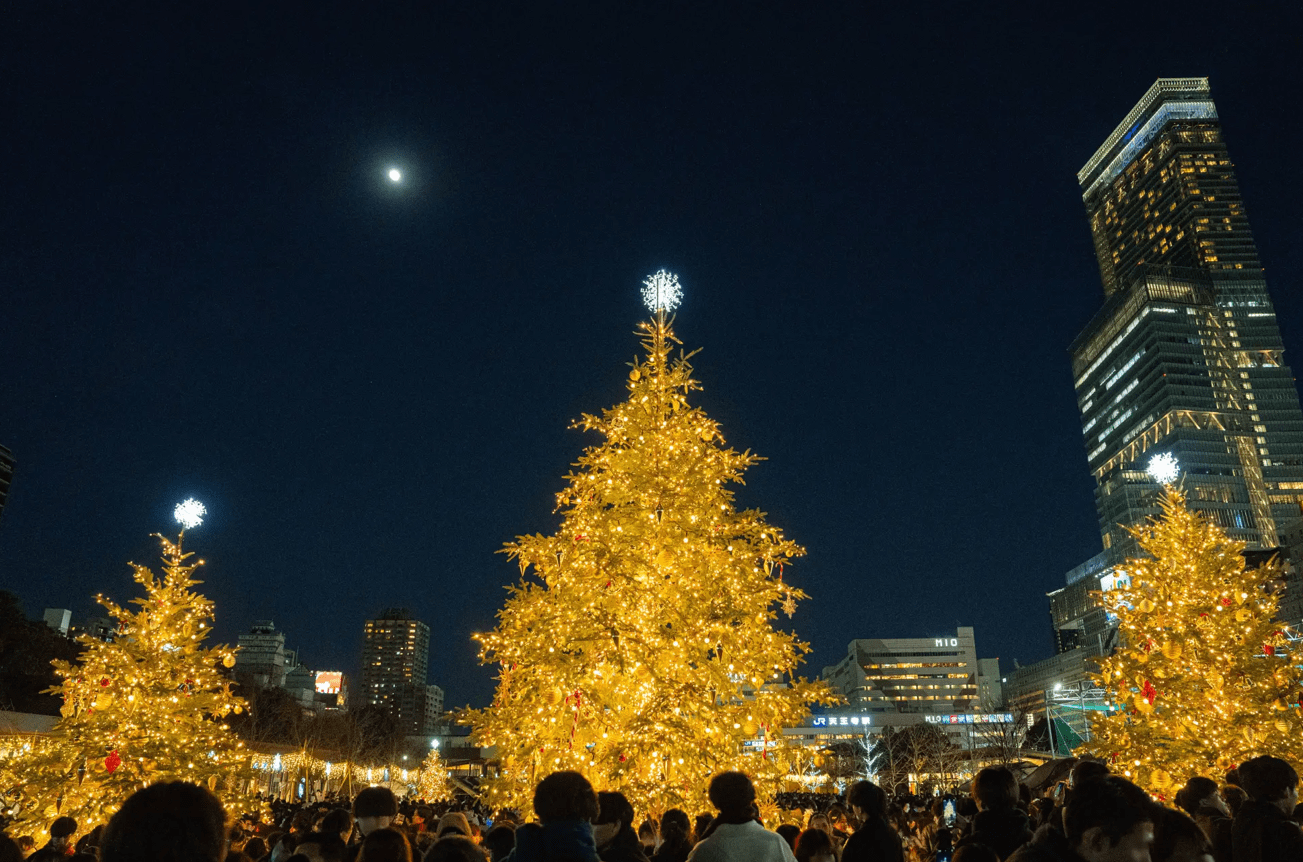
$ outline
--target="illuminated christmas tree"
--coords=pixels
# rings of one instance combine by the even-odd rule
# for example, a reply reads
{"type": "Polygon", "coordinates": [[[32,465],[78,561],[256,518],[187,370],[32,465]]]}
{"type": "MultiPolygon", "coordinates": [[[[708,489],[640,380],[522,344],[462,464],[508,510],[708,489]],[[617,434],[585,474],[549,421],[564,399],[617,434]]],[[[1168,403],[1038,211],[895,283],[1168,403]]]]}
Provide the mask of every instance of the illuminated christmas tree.
{"type": "MultiPolygon", "coordinates": [[[[7,760],[4,785],[18,792],[19,834],[39,834],[56,815],[72,816],[83,831],[108,820],[128,795],[146,784],[172,780],[195,781],[228,796],[232,789],[222,782],[240,771],[248,759],[241,743],[222,720],[230,713],[243,710],[243,702],[232,694],[223,670],[234,665],[233,650],[224,646],[204,648],[213,616],[213,604],[192,589],[199,583],[192,575],[202,562],[187,563],[192,554],[182,551],[183,532],[175,542],[160,535],[164,562],[162,578],[143,565],[132,564],[135,580],[144,587],[145,596],[132,601],[140,608],[133,612],[100,595],[96,600],[118,624],[114,638],[106,643],[84,634],[80,639],[83,649],[79,663],[54,662],[61,683],[51,691],[62,696],[61,717],[49,735],[25,755],[7,760]]],[[[193,526],[202,511],[178,507],[178,518],[193,526]]]]}
{"type": "Polygon", "coordinates": [[[451,799],[453,794],[451,780],[448,770],[441,757],[437,747],[432,747],[420,767],[416,794],[418,798],[426,802],[433,802],[451,799]]]}
{"type": "Polygon", "coordinates": [[[703,811],[708,778],[720,770],[741,769],[752,775],[762,793],[774,793],[789,771],[781,730],[802,720],[812,702],[834,702],[830,688],[791,677],[808,646],[773,624],[780,609],[790,616],[804,593],[783,581],[784,566],[804,551],[765,521],[762,511],[736,509],[730,488],[759,457],[727,448],[717,425],[687,399],[698,387],[686,356],[671,357],[675,340],[667,314],[679,300],[678,279],[663,271],[647,280],[644,295],[655,317],[640,326],[646,357],[631,363],[627,400],[599,416],[586,415],[576,424],[605,438],[585,451],[556,501],[563,520],[556,534],[523,536],[505,549],[521,566],[522,583],[513,589],[494,632],[480,635],[482,662],[500,666],[493,706],[466,714],[479,744],[495,748],[500,770],[487,787],[489,804],[527,810],[534,785],[552,771],[571,769],[584,773],[598,790],[620,789],[653,812],[674,806],[703,811]]]}
{"type": "Polygon", "coordinates": [[[1134,532],[1147,557],[1128,561],[1119,573],[1119,588],[1101,594],[1107,610],[1119,618],[1121,645],[1113,655],[1101,660],[1097,680],[1121,710],[1092,724],[1092,741],[1085,747],[1110,761],[1110,766],[1165,799],[1194,774],[1220,779],[1226,770],[1251,757],[1269,753],[1303,765],[1303,722],[1300,718],[1299,695],[1302,681],[1292,632],[1275,620],[1277,605],[1274,582],[1281,575],[1276,563],[1248,569],[1243,558],[1244,543],[1230,540],[1216,524],[1186,508],[1183,492],[1168,484],[1161,500],[1163,517],[1134,532]]]}

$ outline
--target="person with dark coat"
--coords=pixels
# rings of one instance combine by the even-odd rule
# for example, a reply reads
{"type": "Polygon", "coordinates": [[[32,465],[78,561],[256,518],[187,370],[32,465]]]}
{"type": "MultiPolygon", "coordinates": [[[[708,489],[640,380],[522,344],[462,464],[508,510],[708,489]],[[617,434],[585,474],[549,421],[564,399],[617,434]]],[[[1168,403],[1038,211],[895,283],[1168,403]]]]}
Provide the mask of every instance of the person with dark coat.
{"type": "Polygon", "coordinates": [[[887,820],[886,813],[886,793],[872,781],[862,780],[851,786],[847,795],[847,801],[855,815],[859,818],[860,824],[842,848],[841,862],[904,862],[903,844],[900,837],[887,820]]]}
{"type": "Polygon", "coordinates": [[[1269,756],[1261,756],[1244,762],[1238,768],[1239,780],[1250,799],[1240,807],[1232,826],[1233,859],[1237,862],[1303,862],[1303,831],[1291,817],[1298,800],[1298,774],[1285,760],[1269,756]]]}
{"type": "Polygon", "coordinates": [[[599,813],[593,825],[593,833],[599,856],[603,862],[649,862],[637,833],[632,827],[634,812],[632,806],[622,793],[606,791],[598,794],[599,813]]]}
{"type": "Polygon", "coordinates": [[[1175,795],[1174,800],[1177,806],[1191,816],[1211,843],[1215,862],[1232,862],[1232,819],[1226,803],[1220,794],[1216,781],[1202,776],[1193,776],[1175,795]]]}
{"type": "Polygon", "coordinates": [[[670,809],[662,816],[660,824],[662,843],[651,858],[651,862],[685,862],[692,849],[691,833],[692,825],[687,813],[679,809],[670,809]]]}
{"type": "Polygon", "coordinates": [[[551,774],[537,784],[532,805],[540,823],[523,824],[515,831],[515,846],[504,862],[551,862],[556,859],[571,862],[601,862],[594,840],[591,823],[598,817],[599,811],[596,793],[585,777],[574,771],[559,771],[551,774]]]}
{"type": "Polygon", "coordinates": [[[1031,841],[1017,850],[1005,862],[1135,862],[1148,859],[1154,836],[1155,805],[1145,791],[1121,777],[1109,775],[1084,781],[1075,788],[1063,811],[1063,832],[1047,824],[1038,829],[1031,841]]]}
{"type": "Polygon", "coordinates": [[[983,768],[974,779],[971,794],[978,807],[970,829],[956,847],[962,847],[972,844],[981,844],[990,848],[1003,860],[1032,839],[1033,831],[1028,815],[1016,807],[1019,801],[1018,780],[1008,768],[1000,766],[983,768]]]}

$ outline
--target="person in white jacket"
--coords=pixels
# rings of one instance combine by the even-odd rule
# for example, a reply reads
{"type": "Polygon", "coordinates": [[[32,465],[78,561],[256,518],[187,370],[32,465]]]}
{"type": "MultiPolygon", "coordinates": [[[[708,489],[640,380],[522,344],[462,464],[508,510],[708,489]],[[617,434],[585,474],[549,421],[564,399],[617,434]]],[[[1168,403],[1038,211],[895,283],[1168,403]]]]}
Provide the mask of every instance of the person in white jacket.
{"type": "Polygon", "coordinates": [[[768,830],[759,822],[755,805],[755,789],[749,777],[741,772],[723,772],[712,777],[708,792],[710,801],[720,813],[706,830],[705,837],[693,848],[687,862],[795,862],[795,858],[786,840],[776,833],[768,830]]]}

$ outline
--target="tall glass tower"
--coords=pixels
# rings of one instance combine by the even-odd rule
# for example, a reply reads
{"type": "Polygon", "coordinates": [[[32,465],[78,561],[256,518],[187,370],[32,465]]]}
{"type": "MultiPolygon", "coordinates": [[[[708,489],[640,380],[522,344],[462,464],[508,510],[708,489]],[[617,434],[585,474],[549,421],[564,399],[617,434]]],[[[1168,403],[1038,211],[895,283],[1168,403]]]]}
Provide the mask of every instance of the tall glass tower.
{"type": "Polygon", "coordinates": [[[1145,471],[1153,456],[1169,452],[1178,460],[1189,503],[1255,549],[1277,547],[1280,525],[1298,518],[1303,497],[1303,416],[1290,368],[1284,364],[1281,336],[1206,78],[1160,78],[1078,172],[1104,288],[1104,305],[1070,347],[1089,465],[1096,479],[1096,499],[1103,548],[1123,553],[1130,540],[1123,528],[1156,513],[1159,485],[1145,471]]]}

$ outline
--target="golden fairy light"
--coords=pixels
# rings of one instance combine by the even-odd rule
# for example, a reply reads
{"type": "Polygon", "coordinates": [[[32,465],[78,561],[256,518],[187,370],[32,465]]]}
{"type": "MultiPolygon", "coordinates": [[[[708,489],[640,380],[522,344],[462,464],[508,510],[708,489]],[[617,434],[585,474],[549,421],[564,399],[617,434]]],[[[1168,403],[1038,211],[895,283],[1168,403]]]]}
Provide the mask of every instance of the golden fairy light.
{"type": "Polygon", "coordinates": [[[599,416],[585,415],[575,424],[604,438],[586,450],[556,500],[563,521],[555,534],[522,536],[504,550],[520,564],[522,580],[511,592],[494,631],[478,635],[482,661],[500,668],[493,705],[463,714],[479,744],[489,747],[500,768],[487,787],[489,805],[527,809],[534,785],[553,770],[583,771],[598,789],[621,789],[654,811],[676,806],[701,811],[709,776],[736,767],[753,775],[763,791],[775,791],[789,767],[781,730],[804,719],[810,703],[836,701],[828,686],[792,677],[808,646],[775,625],[778,609],[792,611],[805,594],[784,581],[784,567],[805,552],[754,510],[737,510],[731,488],[759,458],[727,447],[716,423],[688,399],[698,388],[686,355],[671,356],[674,344],[662,283],[653,318],[639,327],[646,356],[631,364],[627,399],[599,416]]]}
{"type": "Polygon", "coordinates": [[[1117,713],[1092,723],[1092,740],[1085,748],[1107,759],[1114,769],[1166,799],[1189,778],[1199,774],[1220,780],[1226,770],[1255,755],[1272,754],[1303,765],[1303,720],[1299,700],[1303,684],[1295,633],[1277,620],[1276,585],[1282,574],[1277,563],[1247,569],[1242,555],[1246,544],[1229,539],[1216,524],[1187,508],[1182,492],[1168,484],[1161,501],[1163,516],[1134,532],[1146,556],[1127,562],[1110,583],[1115,587],[1098,595],[1108,612],[1118,617],[1121,645],[1112,655],[1099,660],[1098,684],[1106,690],[1117,713]]]}

